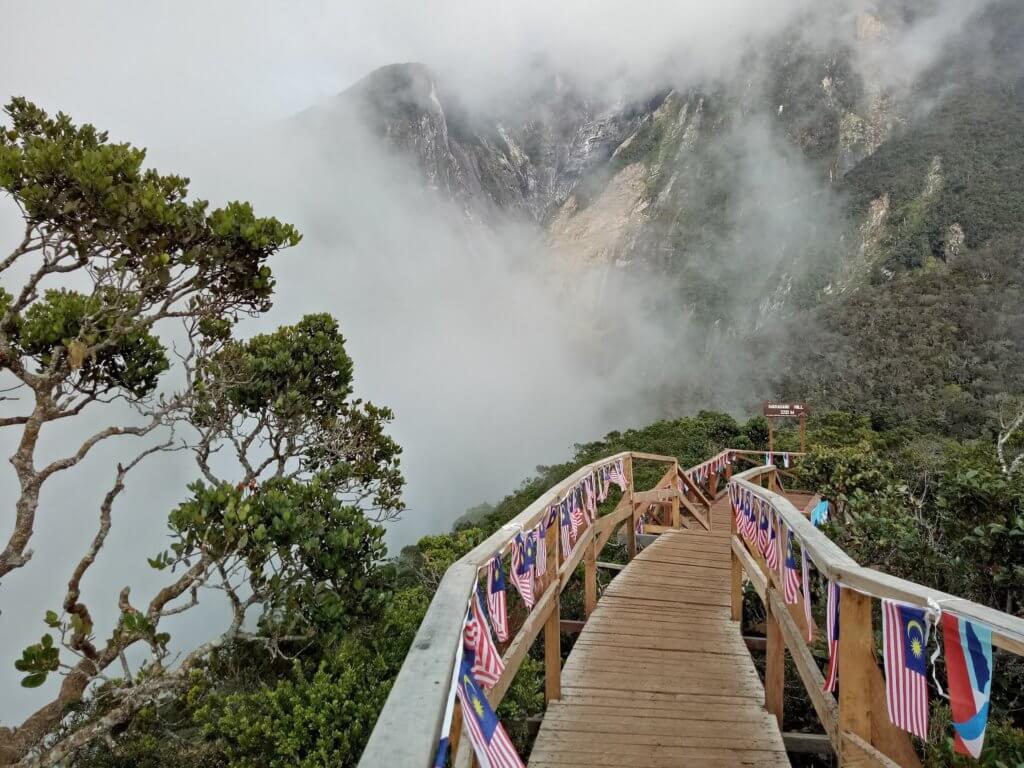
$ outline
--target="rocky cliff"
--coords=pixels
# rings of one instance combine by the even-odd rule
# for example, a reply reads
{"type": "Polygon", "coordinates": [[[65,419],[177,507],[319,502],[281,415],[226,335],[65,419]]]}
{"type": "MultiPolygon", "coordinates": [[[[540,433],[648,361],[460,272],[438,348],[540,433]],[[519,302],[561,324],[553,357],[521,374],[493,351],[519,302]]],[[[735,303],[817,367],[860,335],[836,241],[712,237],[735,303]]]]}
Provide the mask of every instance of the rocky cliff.
{"type": "MultiPolygon", "coordinates": [[[[1024,81],[1024,6],[1011,0],[981,4],[918,72],[898,71],[896,52],[925,33],[930,0],[904,0],[835,16],[841,31],[820,41],[800,30],[748,55],[743,69],[713,82],[661,88],[613,102],[588,96],[553,74],[540,79],[528,98],[499,118],[465,109],[428,68],[414,63],[379,69],[338,99],[359,111],[374,133],[415,160],[429,185],[460,203],[468,216],[485,223],[501,216],[521,217],[543,227],[554,262],[563,270],[642,271],[672,283],[675,300],[691,310],[696,323],[763,344],[763,332],[777,332],[781,358],[807,373],[803,376],[772,375],[778,392],[816,397],[822,403],[882,410],[887,399],[925,401],[918,410],[954,420],[991,410],[991,397],[1024,386],[1012,379],[1024,371],[1024,340],[1006,322],[1021,315],[1019,243],[1024,242],[1024,81]],[[931,307],[945,305],[953,286],[986,293],[987,326],[963,333],[915,303],[927,281],[931,307]],[[865,319],[885,313],[898,304],[918,317],[879,328],[865,319]],[[920,337],[949,347],[949,355],[928,355],[905,342],[920,337]],[[863,377],[883,348],[896,368],[863,377]],[[913,365],[928,371],[913,387],[895,381],[913,365]],[[989,293],[994,261],[1003,275],[994,300],[989,293]]],[[[957,304],[961,313],[979,295],[957,304]]]]}

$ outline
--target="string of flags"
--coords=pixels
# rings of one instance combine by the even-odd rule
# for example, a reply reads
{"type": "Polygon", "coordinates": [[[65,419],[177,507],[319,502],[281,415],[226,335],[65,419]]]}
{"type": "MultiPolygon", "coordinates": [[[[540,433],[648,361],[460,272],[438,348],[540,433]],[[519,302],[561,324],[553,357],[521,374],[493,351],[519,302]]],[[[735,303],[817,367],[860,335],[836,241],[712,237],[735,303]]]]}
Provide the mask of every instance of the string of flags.
{"type": "Polygon", "coordinates": [[[731,451],[725,451],[699,465],[688,470],[686,474],[691,481],[700,484],[706,483],[711,476],[724,472],[727,467],[735,462],[736,454],[731,451]]]}
{"type": "MultiPolygon", "coordinates": [[[[482,595],[478,586],[471,596],[463,628],[463,641],[459,649],[435,761],[435,768],[444,768],[448,753],[455,698],[461,702],[468,733],[478,761],[485,768],[522,768],[523,764],[485,695],[484,689],[494,688],[505,669],[496,642],[506,642],[508,638],[508,617],[506,573],[502,562],[503,550],[492,555],[486,566],[486,596],[482,595]]],[[[598,467],[568,490],[548,508],[533,529],[518,532],[509,542],[510,558],[508,578],[516,588],[528,610],[535,605],[548,562],[548,531],[553,526],[557,526],[563,559],[567,559],[586,528],[596,520],[598,505],[607,499],[614,484],[624,493],[629,485],[624,459],[620,458],[598,467]]],[[[637,522],[639,532],[643,530],[643,516],[637,522]]]]}
{"type": "MultiPolygon", "coordinates": [[[[949,699],[952,714],[955,752],[978,759],[981,755],[988,718],[993,673],[991,628],[947,611],[934,604],[925,609],[881,597],[883,624],[883,660],[888,715],[893,724],[923,740],[928,740],[929,694],[927,651],[933,628],[941,628],[942,644],[938,643],[939,631],[935,632],[936,651],[931,658],[935,683],[940,695],[949,699]],[[934,663],[941,652],[945,657],[948,694],[944,692],[934,675],[934,663]]],[[[806,546],[800,546],[801,568],[798,574],[794,549],[794,534],[770,504],[748,489],[732,482],[728,489],[738,532],[752,549],[761,554],[769,568],[775,569],[772,556],[785,543],[785,555],[777,565],[785,602],[791,605],[799,603],[802,592],[808,642],[813,639],[809,576],[811,563],[806,546]],[[779,532],[778,546],[772,544],[776,528],[779,532]]],[[[824,686],[825,691],[835,693],[839,678],[838,649],[840,634],[840,604],[843,587],[830,579],[826,592],[826,635],[828,658],[824,686]]],[[[812,511],[811,520],[817,526],[827,520],[828,502],[824,499],[812,511]]]]}

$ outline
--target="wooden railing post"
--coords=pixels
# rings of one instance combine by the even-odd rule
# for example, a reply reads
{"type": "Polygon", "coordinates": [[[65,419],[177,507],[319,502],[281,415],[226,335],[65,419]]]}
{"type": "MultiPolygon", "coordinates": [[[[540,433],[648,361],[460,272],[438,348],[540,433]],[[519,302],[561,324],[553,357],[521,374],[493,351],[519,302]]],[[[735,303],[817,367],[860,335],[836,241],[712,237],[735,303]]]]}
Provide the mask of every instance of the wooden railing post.
{"type": "MultiPolygon", "coordinates": [[[[731,551],[731,621],[742,622],[743,596],[742,578],[743,572],[742,565],[735,551],[731,551]]],[[[730,510],[732,541],[737,541],[738,531],[735,510],[730,510]]]]}
{"type": "MultiPolygon", "coordinates": [[[[765,690],[765,706],[768,712],[776,717],[779,729],[783,730],[784,712],[785,665],[785,645],[778,618],[775,614],[772,607],[772,601],[768,600],[765,605],[766,611],[767,635],[766,661],[764,686],[765,690]]],[[[769,584],[768,591],[772,589],[769,584]]]]}
{"type": "MultiPolygon", "coordinates": [[[[560,685],[561,663],[560,632],[560,595],[556,593],[544,629],[545,704],[560,699],[561,693],[560,685]]],[[[559,579],[558,573],[561,554],[559,537],[560,521],[556,522],[548,528],[546,542],[548,555],[547,562],[547,584],[557,584],[559,579]]]]}
{"type": "Polygon", "coordinates": [[[584,612],[585,618],[589,618],[591,614],[596,606],[597,598],[597,586],[596,582],[597,568],[596,540],[593,536],[588,544],[584,557],[584,612]]]}
{"type": "Polygon", "coordinates": [[[627,495],[630,512],[626,534],[627,557],[630,561],[636,556],[637,552],[636,526],[637,522],[637,511],[633,504],[633,463],[632,456],[628,456],[625,461],[625,472],[628,484],[627,495]]]}
{"type": "MultiPolygon", "coordinates": [[[[839,688],[839,731],[852,733],[870,744],[872,739],[871,684],[872,675],[877,669],[875,656],[871,598],[850,589],[840,589],[840,630],[838,654],[839,688]]],[[[843,743],[840,765],[846,764],[848,758],[852,761],[859,753],[848,753],[845,740],[840,739],[843,743]]]]}
{"type": "MultiPolygon", "coordinates": [[[[680,508],[681,504],[680,495],[675,495],[671,501],[670,524],[673,529],[677,529],[681,528],[681,512],[680,508]]],[[[673,465],[674,474],[673,475],[673,488],[678,487],[678,480],[680,472],[680,468],[678,460],[673,465]]]]}

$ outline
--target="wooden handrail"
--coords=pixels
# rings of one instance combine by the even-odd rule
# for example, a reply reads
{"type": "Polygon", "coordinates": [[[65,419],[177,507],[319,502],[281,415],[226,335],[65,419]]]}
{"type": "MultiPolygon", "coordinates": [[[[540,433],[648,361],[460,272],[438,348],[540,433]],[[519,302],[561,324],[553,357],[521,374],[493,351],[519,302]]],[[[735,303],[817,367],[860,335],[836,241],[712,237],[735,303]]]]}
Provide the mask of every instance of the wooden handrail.
{"type": "Polygon", "coordinates": [[[770,489],[777,484],[777,469],[767,465],[751,469],[733,477],[730,482],[769,503],[821,573],[845,588],[840,592],[839,699],[823,690],[823,678],[808,647],[805,619],[795,606],[786,606],[776,570],[769,570],[759,552],[751,550],[738,532],[733,514],[732,565],[732,618],[738,622],[742,615],[742,577],[745,572],[766,609],[767,635],[765,685],[765,705],[783,726],[784,654],[788,647],[797,672],[842,764],[913,767],[921,766],[907,734],[893,726],[884,713],[884,682],[875,657],[871,599],[885,598],[925,608],[948,610],[991,627],[994,645],[1017,654],[1024,654],[1024,619],[869,568],[862,567],[812,524],[788,499],[770,489]],[[767,479],[768,489],[758,483],[767,479]]]}
{"type": "MultiPolygon", "coordinates": [[[[622,458],[629,481],[629,491],[623,496],[630,512],[615,511],[616,523],[633,517],[636,510],[632,503],[633,459],[678,464],[675,457],[626,451],[587,464],[538,497],[531,505],[455,563],[445,572],[389,694],[359,763],[362,768],[401,766],[431,766],[438,745],[470,595],[476,587],[480,569],[498,552],[503,550],[518,533],[536,526],[544,514],[580,481],[599,468],[622,458]]],[[[596,570],[597,542],[606,543],[611,532],[602,522],[608,515],[599,518],[581,534],[568,560],[564,562],[555,536],[548,546],[549,563],[556,563],[557,588],[550,582],[516,636],[512,638],[504,654],[505,674],[488,696],[494,706],[500,701],[534,638],[544,629],[546,634],[546,668],[554,665],[557,685],[558,648],[557,635],[558,597],[582,559],[586,561],[588,573],[596,570]],[[555,642],[547,640],[548,627],[554,626],[555,642]]],[[[628,535],[634,531],[630,521],[628,535]]]]}
{"type": "Polygon", "coordinates": [[[875,598],[885,598],[924,608],[940,607],[989,626],[993,631],[993,644],[1019,655],[1024,655],[1024,620],[981,604],[971,601],[860,565],[815,526],[783,496],[756,484],[751,480],[772,471],[771,467],[757,467],[734,476],[732,481],[769,502],[782,518],[802,546],[806,546],[808,554],[820,572],[828,578],[844,586],[875,598]]]}

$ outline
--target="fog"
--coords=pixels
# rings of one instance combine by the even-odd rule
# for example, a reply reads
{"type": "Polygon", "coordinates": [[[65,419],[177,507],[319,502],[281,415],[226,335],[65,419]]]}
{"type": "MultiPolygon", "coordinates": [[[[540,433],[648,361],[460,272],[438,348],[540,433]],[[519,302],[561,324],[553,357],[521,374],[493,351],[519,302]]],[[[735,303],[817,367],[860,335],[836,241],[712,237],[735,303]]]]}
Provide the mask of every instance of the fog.
{"type": "MultiPolygon", "coordinates": [[[[320,310],[337,316],[355,364],[357,394],[396,411],[391,433],[403,447],[408,510],[387,535],[392,551],[426,533],[442,531],[472,503],[497,500],[540,464],[566,459],[572,444],[686,408],[735,407],[751,398],[756,362],[729,354],[728,339],[696,334],[664,285],[639,275],[619,275],[609,289],[606,274],[581,272],[568,282],[553,270],[539,226],[523,221],[472,222],[461,207],[423,188],[421,173],[343,116],[299,132],[295,115],[332,99],[377,66],[400,61],[425,61],[468,107],[486,115],[537,85],[536,76],[558,72],[601,100],[747,75],[748,53],[780,33],[795,31],[828,44],[839,28],[853,40],[853,24],[837,25],[811,0],[781,0],[770,7],[748,0],[605,3],[577,0],[492,5],[460,0],[426,4],[403,0],[337,3],[225,2],[46,2],[0,6],[7,34],[0,55],[0,98],[19,95],[110,131],[113,138],[147,147],[151,166],[192,177],[194,193],[217,204],[233,199],[252,199],[259,213],[292,222],[304,233],[303,243],[277,257],[275,309],[242,329],[260,332],[320,310]],[[737,375],[709,379],[707,354],[737,375]],[[637,394],[637,383],[668,396],[659,401],[637,394]],[[604,302],[580,301],[601,290],[604,302]]],[[[58,606],[70,565],[94,529],[99,501],[125,447],[112,444],[45,489],[32,546],[35,558],[0,584],[0,628],[8,658],[0,659],[0,686],[15,693],[0,700],[0,722],[10,723],[48,700],[53,683],[33,692],[18,688],[12,658],[43,632],[42,613],[58,606]]],[[[810,235],[839,237],[838,202],[821,191],[828,185],[763,121],[736,128],[742,176],[750,181],[734,212],[747,247],[716,248],[710,269],[775,272],[808,257],[796,246],[810,235]],[[771,252],[750,245],[766,238],[781,246],[771,252]]],[[[113,534],[84,587],[101,638],[117,616],[116,591],[128,583],[141,603],[162,582],[143,559],[165,547],[165,517],[195,473],[185,456],[151,460],[135,474],[114,513],[113,534]]],[[[939,2],[937,13],[863,55],[863,72],[890,86],[928,67],[970,3],[939,2]]],[[[170,626],[178,648],[209,635],[222,609],[211,599],[170,626]]],[[[0,243],[14,243],[18,221],[8,200],[0,200],[0,243]]],[[[52,433],[43,449],[50,454],[66,453],[75,430],[52,433]]],[[[4,472],[0,485],[10,511],[15,497],[13,473],[4,472]]],[[[6,457],[16,437],[11,430],[0,439],[6,457]]],[[[725,313],[739,318],[740,301],[725,313]]],[[[0,526],[6,537],[11,511],[0,526]]]]}

